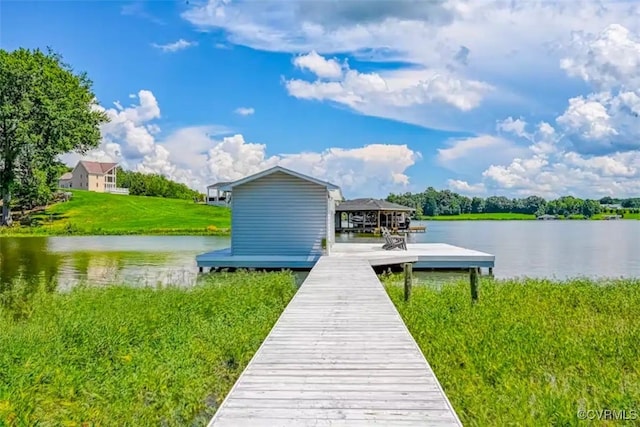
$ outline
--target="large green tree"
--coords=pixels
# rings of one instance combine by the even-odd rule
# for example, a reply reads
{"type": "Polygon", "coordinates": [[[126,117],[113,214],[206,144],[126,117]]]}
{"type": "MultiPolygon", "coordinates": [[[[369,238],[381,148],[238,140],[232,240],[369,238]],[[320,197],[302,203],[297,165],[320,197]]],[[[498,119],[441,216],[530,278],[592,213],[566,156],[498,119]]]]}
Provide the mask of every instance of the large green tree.
{"type": "Polygon", "coordinates": [[[1,225],[12,225],[10,207],[13,193],[19,188],[22,194],[38,194],[41,198],[44,184],[50,188],[55,184],[58,155],[72,151],[83,153],[99,145],[100,139],[99,125],[108,120],[106,114],[98,108],[91,82],[85,73],[75,73],[71,67],[63,61],[60,55],[52,51],[18,49],[13,51],[0,50],[0,187],[3,203],[1,225]],[[39,188],[30,189],[34,185],[39,188]]]}

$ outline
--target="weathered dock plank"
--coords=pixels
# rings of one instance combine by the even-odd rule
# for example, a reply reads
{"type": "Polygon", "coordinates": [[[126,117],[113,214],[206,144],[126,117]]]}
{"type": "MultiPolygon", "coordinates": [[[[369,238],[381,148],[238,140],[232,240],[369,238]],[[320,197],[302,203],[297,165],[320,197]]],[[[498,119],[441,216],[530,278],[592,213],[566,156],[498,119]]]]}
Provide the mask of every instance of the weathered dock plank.
{"type": "Polygon", "coordinates": [[[460,426],[460,422],[430,367],[407,329],[367,260],[357,258],[324,257],[319,260],[211,421],[210,426],[365,426],[373,425],[396,426],[460,426]]]}

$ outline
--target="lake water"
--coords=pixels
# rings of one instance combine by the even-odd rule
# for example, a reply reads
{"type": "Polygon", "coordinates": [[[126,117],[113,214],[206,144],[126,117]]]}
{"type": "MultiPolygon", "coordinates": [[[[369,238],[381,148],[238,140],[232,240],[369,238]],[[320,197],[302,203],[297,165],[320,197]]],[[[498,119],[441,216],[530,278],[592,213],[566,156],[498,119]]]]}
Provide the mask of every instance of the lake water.
{"type": "MultiPolygon", "coordinates": [[[[496,258],[495,276],[499,278],[522,276],[563,278],[577,276],[608,277],[640,277],[640,220],[613,221],[437,221],[424,223],[428,232],[409,235],[409,242],[430,242],[447,243],[494,254],[496,258]]],[[[198,275],[194,259],[197,254],[229,246],[229,238],[204,236],[92,236],[88,237],[36,237],[0,238],[0,292],[19,276],[31,283],[43,281],[63,291],[83,282],[95,285],[118,283],[139,286],[170,284],[188,286],[194,284],[198,275]]],[[[337,236],[337,241],[352,241],[355,237],[348,235],[337,236]]],[[[428,277],[442,277],[437,274],[428,277]]]]}

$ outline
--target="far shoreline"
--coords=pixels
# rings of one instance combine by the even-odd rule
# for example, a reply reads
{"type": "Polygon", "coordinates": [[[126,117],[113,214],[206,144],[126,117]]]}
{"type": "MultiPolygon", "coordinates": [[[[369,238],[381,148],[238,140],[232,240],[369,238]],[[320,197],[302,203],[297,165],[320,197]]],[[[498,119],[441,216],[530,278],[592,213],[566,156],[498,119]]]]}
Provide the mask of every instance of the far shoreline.
{"type": "Polygon", "coordinates": [[[501,221],[585,221],[634,220],[640,219],[640,214],[632,213],[625,214],[623,217],[615,219],[607,219],[607,214],[598,214],[590,218],[575,215],[568,217],[561,217],[545,220],[539,219],[534,215],[509,213],[501,214],[469,214],[451,215],[423,216],[419,217],[416,221],[480,221],[484,220],[501,221]]]}

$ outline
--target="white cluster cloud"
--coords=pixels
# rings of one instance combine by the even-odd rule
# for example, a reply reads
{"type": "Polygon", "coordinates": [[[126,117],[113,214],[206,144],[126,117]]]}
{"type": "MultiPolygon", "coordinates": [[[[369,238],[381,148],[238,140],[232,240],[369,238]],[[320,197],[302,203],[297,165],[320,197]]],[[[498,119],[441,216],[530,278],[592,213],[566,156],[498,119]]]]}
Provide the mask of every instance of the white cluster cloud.
{"type": "Polygon", "coordinates": [[[438,149],[437,160],[440,165],[452,171],[464,176],[475,175],[480,173],[493,163],[499,163],[509,161],[515,157],[523,154],[523,148],[512,143],[509,139],[488,135],[477,136],[450,140],[448,148],[442,148],[438,149]]]}
{"type": "Polygon", "coordinates": [[[637,34],[632,33],[629,29],[619,24],[611,24],[598,34],[582,33],[575,34],[571,44],[571,57],[564,58],[561,62],[561,67],[571,76],[579,77],[599,91],[614,90],[618,88],[634,89],[640,87],[640,39],[637,34]]]}
{"type": "MultiPolygon", "coordinates": [[[[562,93],[571,96],[574,86],[567,84],[559,64],[564,54],[564,47],[573,40],[573,51],[590,42],[588,34],[597,34],[606,24],[619,24],[609,32],[608,39],[626,41],[619,48],[619,59],[635,50],[631,33],[640,29],[640,7],[637,3],[582,0],[569,2],[551,1],[506,2],[498,0],[476,1],[466,0],[428,1],[322,2],[304,0],[247,2],[222,0],[210,0],[187,9],[182,16],[201,30],[224,30],[230,42],[262,50],[297,54],[293,63],[317,73],[317,80],[289,79],[286,87],[292,96],[346,105],[359,113],[389,118],[434,128],[486,132],[486,123],[508,115],[524,115],[530,113],[532,104],[538,104],[541,91],[562,93]],[[379,69],[365,71],[334,59],[334,55],[381,63],[379,69]],[[498,115],[489,117],[487,109],[498,115]]],[[[566,62],[565,69],[574,69],[574,73],[592,74],[598,70],[576,55],[574,63],[566,62]]],[[[619,72],[628,74],[635,65],[618,62],[619,72]]],[[[609,47],[604,41],[602,49],[593,46],[594,52],[610,53],[609,47]]],[[[538,109],[547,110],[554,107],[541,105],[538,109]]]]}
{"type": "Polygon", "coordinates": [[[561,66],[570,76],[579,77],[593,89],[591,94],[571,98],[567,109],[557,120],[558,125],[574,140],[576,150],[583,152],[611,152],[620,150],[640,148],[640,33],[634,33],[619,24],[613,24],[596,34],[577,34],[569,46],[571,55],[561,60],[561,66]]]}
{"type": "MultiPolygon", "coordinates": [[[[437,163],[458,175],[447,183],[454,190],[472,194],[540,195],[551,197],[568,193],[584,196],[608,195],[638,195],[640,187],[640,4],[632,2],[546,1],[517,2],[457,0],[439,1],[311,2],[307,0],[246,2],[211,0],[188,7],[182,16],[201,30],[223,30],[230,43],[273,52],[292,54],[292,69],[299,77],[285,77],[285,89],[295,98],[342,105],[362,114],[383,117],[433,128],[465,130],[475,136],[454,139],[436,152],[437,163]],[[358,63],[368,61],[366,70],[358,63]]],[[[356,149],[329,148],[321,152],[268,155],[266,146],[211,127],[187,127],[163,138],[154,122],[161,115],[152,94],[139,92],[139,106],[107,110],[116,119],[103,130],[105,141],[97,155],[118,156],[141,170],[158,171],[201,186],[209,181],[235,179],[278,163],[340,184],[353,194],[375,187],[380,195],[403,186],[408,180],[407,171],[421,155],[407,146],[374,144],[356,149]]],[[[251,108],[235,110],[248,115],[251,108]]]]}
{"type": "Polygon", "coordinates": [[[291,79],[285,83],[289,94],[297,98],[316,100],[326,100],[343,104],[362,113],[376,115],[370,106],[383,106],[397,108],[412,107],[418,105],[445,104],[461,111],[468,111],[480,105],[484,95],[492,89],[491,85],[478,81],[462,79],[440,70],[416,70],[401,72],[378,72],[363,73],[351,69],[345,63],[343,75],[342,68],[333,69],[333,65],[339,66],[334,60],[327,60],[314,52],[308,55],[296,58],[297,61],[302,58],[307,60],[306,67],[314,71],[318,78],[314,81],[291,79]]]}
{"type": "Polygon", "coordinates": [[[551,197],[569,193],[584,196],[638,196],[640,190],[640,35],[618,24],[613,24],[596,33],[578,33],[566,47],[567,55],[559,64],[570,76],[581,78],[594,92],[570,98],[564,112],[555,118],[555,126],[545,122],[540,123],[535,132],[526,132],[527,124],[523,119],[510,117],[498,123],[497,130],[514,136],[514,145],[525,141],[530,144],[526,151],[509,162],[495,162],[482,173],[482,180],[474,184],[463,181],[450,181],[449,186],[470,192],[482,188],[487,193],[503,191],[520,194],[539,194],[551,197]]]}
{"type": "MultiPolygon", "coordinates": [[[[157,173],[201,191],[209,184],[218,181],[235,180],[274,166],[279,165],[326,180],[341,186],[344,193],[352,197],[363,195],[386,196],[389,192],[403,190],[410,183],[406,171],[421,158],[421,154],[404,145],[382,144],[372,144],[353,149],[330,148],[320,152],[309,152],[269,155],[265,144],[247,142],[241,134],[235,134],[228,128],[221,126],[194,126],[179,129],[163,137],[159,137],[161,130],[154,121],[160,117],[160,110],[157,100],[151,91],[141,90],[134,98],[139,102],[125,108],[119,103],[115,103],[115,108],[103,109],[111,120],[100,128],[103,139],[99,148],[81,157],[92,160],[119,162],[123,167],[146,173],[157,173]]],[[[81,158],[76,154],[62,157],[67,164],[73,165],[81,158]]]]}
{"type": "Polygon", "coordinates": [[[194,41],[189,41],[182,39],[180,39],[175,42],[171,43],[163,44],[152,43],[153,47],[162,51],[166,53],[171,53],[186,49],[191,47],[197,46],[198,43],[194,41]]]}
{"type": "Polygon", "coordinates": [[[207,169],[210,176],[221,181],[235,180],[271,167],[278,165],[329,181],[342,187],[343,192],[353,197],[360,195],[371,195],[386,196],[388,192],[400,190],[410,183],[405,171],[421,158],[421,154],[412,150],[405,145],[374,144],[352,149],[330,148],[320,152],[304,152],[291,154],[267,155],[267,145],[246,142],[242,135],[233,135],[216,142],[207,154],[207,169]]]}
{"type": "Polygon", "coordinates": [[[311,51],[308,55],[298,55],[293,61],[294,65],[302,69],[306,69],[310,71],[320,78],[336,79],[341,77],[343,73],[343,66],[335,59],[326,59],[315,51],[311,51]]]}
{"type": "Polygon", "coordinates": [[[536,131],[526,135],[531,138],[531,143],[523,154],[504,164],[497,163],[490,166],[482,173],[482,181],[474,183],[460,180],[450,180],[448,184],[452,188],[468,194],[511,194],[526,196],[534,194],[552,198],[570,194],[584,197],[621,196],[636,196],[640,191],[640,151],[617,152],[604,155],[584,155],[570,150],[567,145],[562,143],[562,136],[557,134],[549,124],[543,122],[538,125],[536,131]]]}

